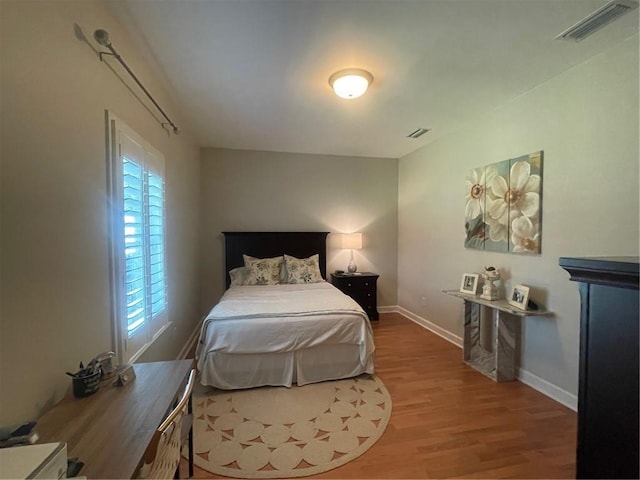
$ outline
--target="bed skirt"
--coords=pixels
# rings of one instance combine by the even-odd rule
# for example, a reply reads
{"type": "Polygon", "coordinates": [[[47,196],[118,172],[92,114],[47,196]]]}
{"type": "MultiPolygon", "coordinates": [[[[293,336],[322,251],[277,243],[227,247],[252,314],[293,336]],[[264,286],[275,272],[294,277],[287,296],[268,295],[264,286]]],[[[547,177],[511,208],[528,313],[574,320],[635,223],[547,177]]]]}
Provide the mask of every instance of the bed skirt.
{"type": "Polygon", "coordinates": [[[374,355],[368,355],[364,364],[361,360],[362,346],[355,344],[326,344],[295,351],[270,353],[238,354],[219,352],[208,352],[203,360],[204,364],[201,374],[201,384],[221,389],[236,389],[251,388],[259,385],[282,386],[290,387],[294,383],[300,385],[352,377],[365,373],[374,374],[374,355]]]}

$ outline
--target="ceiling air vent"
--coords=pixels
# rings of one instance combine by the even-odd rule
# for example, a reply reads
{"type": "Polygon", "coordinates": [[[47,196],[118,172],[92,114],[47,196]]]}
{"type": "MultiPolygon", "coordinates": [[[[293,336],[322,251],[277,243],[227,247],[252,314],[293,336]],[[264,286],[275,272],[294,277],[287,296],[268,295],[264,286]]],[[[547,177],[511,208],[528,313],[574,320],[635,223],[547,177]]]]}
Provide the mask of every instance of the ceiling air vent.
{"type": "Polygon", "coordinates": [[[556,39],[572,40],[578,42],[582,40],[599,29],[628,12],[638,7],[638,2],[631,0],[615,0],[606,4],[576,24],[558,35],[556,39]]]}
{"type": "Polygon", "coordinates": [[[430,129],[418,128],[407,135],[407,138],[417,138],[430,131],[430,129]]]}

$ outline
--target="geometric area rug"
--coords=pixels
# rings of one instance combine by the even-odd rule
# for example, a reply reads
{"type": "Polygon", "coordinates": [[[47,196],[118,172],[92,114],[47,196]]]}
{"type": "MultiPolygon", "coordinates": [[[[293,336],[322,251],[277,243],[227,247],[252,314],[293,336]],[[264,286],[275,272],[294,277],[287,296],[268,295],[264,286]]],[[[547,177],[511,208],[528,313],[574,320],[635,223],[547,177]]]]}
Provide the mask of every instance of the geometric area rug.
{"type": "Polygon", "coordinates": [[[390,395],[381,380],[374,375],[362,375],[354,378],[290,387],[264,387],[231,391],[210,388],[203,393],[194,392],[194,462],[197,466],[214,474],[236,478],[294,478],[318,474],[341,466],[363,454],[380,438],[390,420],[392,405],[390,395]]]}

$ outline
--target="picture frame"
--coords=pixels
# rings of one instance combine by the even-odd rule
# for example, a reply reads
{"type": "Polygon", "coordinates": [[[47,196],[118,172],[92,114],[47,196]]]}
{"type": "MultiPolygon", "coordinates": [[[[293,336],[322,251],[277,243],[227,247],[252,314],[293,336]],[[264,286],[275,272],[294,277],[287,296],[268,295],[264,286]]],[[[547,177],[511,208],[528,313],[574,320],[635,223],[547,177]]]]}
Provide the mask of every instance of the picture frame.
{"type": "Polygon", "coordinates": [[[524,285],[516,285],[512,287],[511,291],[507,300],[509,304],[518,308],[522,310],[527,310],[530,288],[524,285]]]}
{"type": "Polygon", "coordinates": [[[462,277],[460,288],[460,292],[472,295],[476,295],[477,293],[479,281],[479,274],[464,273],[462,277]]]}

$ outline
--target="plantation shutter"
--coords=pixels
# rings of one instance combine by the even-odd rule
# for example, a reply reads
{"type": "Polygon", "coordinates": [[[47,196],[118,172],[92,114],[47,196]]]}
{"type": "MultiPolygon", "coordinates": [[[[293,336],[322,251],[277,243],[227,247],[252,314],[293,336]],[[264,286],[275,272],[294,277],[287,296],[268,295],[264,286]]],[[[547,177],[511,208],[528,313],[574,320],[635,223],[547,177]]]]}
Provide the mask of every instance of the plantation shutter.
{"type": "Polygon", "coordinates": [[[114,196],[113,238],[113,262],[115,285],[114,306],[116,330],[119,338],[119,357],[122,362],[131,363],[145,350],[168,324],[166,284],[164,158],[119,120],[114,120],[116,156],[112,165],[112,187],[114,196]]]}
{"type": "Polygon", "coordinates": [[[166,308],[166,266],[165,262],[164,187],[164,178],[163,163],[152,151],[145,151],[145,158],[147,169],[147,202],[148,208],[147,221],[149,296],[150,321],[149,326],[151,335],[155,336],[167,321],[166,308]]]}

